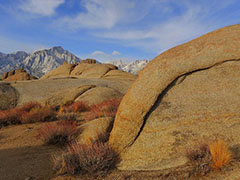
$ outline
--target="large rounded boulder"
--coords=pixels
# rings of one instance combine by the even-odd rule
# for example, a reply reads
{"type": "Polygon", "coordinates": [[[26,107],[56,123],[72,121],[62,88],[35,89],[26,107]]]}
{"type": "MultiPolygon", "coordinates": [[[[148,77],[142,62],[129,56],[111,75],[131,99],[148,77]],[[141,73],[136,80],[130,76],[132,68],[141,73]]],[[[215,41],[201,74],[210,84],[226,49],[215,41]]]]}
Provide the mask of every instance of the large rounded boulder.
{"type": "Polygon", "coordinates": [[[240,25],[234,25],[217,30],[200,37],[189,42],[173,48],[159,55],[146,66],[144,70],[140,72],[138,77],[129,89],[120,104],[110,136],[110,143],[115,150],[119,152],[122,160],[117,168],[124,170],[157,170],[180,166],[185,164],[187,160],[184,154],[188,146],[205,139],[213,139],[217,138],[225,140],[229,146],[240,145],[240,78],[240,25]]]}
{"type": "Polygon", "coordinates": [[[0,83],[0,110],[4,110],[12,108],[16,106],[18,102],[19,94],[17,90],[13,87],[7,83],[0,83]]]}

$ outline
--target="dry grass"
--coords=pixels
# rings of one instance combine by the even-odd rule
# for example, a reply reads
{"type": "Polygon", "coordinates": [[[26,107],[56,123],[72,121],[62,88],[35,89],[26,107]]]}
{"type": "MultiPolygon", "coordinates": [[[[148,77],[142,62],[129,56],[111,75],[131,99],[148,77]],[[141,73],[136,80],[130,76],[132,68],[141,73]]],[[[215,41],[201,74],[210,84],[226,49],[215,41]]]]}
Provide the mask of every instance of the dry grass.
{"type": "Polygon", "coordinates": [[[43,143],[49,145],[49,144],[63,146],[69,143],[75,139],[77,133],[77,129],[76,125],[74,121],[62,121],[57,123],[51,124],[47,124],[42,128],[39,130],[38,131],[38,135],[37,137],[41,139],[43,143]]]}
{"type": "Polygon", "coordinates": [[[210,152],[209,147],[207,143],[203,143],[198,146],[192,147],[187,149],[186,153],[186,157],[191,161],[200,161],[204,159],[205,158],[210,159],[210,152]]]}
{"type": "Polygon", "coordinates": [[[218,140],[210,144],[210,150],[213,162],[212,167],[219,170],[224,166],[228,164],[231,160],[232,159],[232,155],[230,151],[226,145],[222,140],[218,140]]]}
{"type": "Polygon", "coordinates": [[[32,109],[37,108],[41,108],[41,105],[39,103],[35,102],[29,102],[20,107],[14,108],[13,109],[0,111],[0,127],[11,125],[20,124],[22,123],[22,116],[25,114],[29,113],[32,109]]]}
{"type": "Polygon", "coordinates": [[[118,160],[118,157],[114,150],[106,143],[98,142],[92,144],[86,145],[74,143],[69,146],[66,151],[59,156],[60,155],[57,155],[53,156],[54,168],[56,170],[61,174],[77,174],[84,175],[86,174],[90,176],[96,176],[100,175],[103,176],[107,174],[107,172],[115,168],[115,166],[118,160]]]}
{"type": "Polygon", "coordinates": [[[80,112],[84,112],[90,109],[89,108],[89,107],[86,103],[82,102],[74,102],[71,104],[66,104],[60,107],[59,112],[62,113],[67,113],[72,112],[76,113],[80,112]]]}
{"type": "Polygon", "coordinates": [[[115,99],[111,99],[95,105],[92,105],[88,114],[85,119],[88,121],[101,117],[113,117],[115,116],[119,105],[121,101],[120,97],[115,99]]]}
{"type": "Polygon", "coordinates": [[[24,112],[21,117],[21,121],[22,123],[26,123],[43,122],[56,120],[56,112],[52,107],[48,106],[43,106],[45,107],[39,107],[31,109],[29,112],[24,112]]]}

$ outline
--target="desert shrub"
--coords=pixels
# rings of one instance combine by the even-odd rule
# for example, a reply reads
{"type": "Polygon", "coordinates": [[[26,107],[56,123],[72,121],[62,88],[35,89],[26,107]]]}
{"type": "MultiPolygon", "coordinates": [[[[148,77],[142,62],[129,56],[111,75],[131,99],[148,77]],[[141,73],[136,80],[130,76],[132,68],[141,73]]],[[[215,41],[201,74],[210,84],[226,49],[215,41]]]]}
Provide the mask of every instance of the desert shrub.
{"type": "Polygon", "coordinates": [[[49,106],[43,106],[45,107],[35,108],[32,109],[28,112],[26,112],[22,114],[21,118],[21,122],[23,123],[27,123],[42,122],[51,121],[56,120],[56,112],[49,106]]]}
{"type": "Polygon", "coordinates": [[[74,143],[69,146],[66,151],[61,154],[60,156],[58,155],[53,156],[54,168],[56,170],[60,173],[76,174],[80,174],[82,175],[86,174],[94,176],[99,175],[104,176],[109,171],[114,168],[118,160],[118,157],[116,153],[107,143],[97,142],[92,144],[87,145],[74,143]]]}
{"type": "Polygon", "coordinates": [[[210,166],[211,160],[211,156],[208,144],[204,141],[202,142],[201,142],[197,145],[190,147],[186,150],[186,156],[190,161],[192,168],[190,172],[189,173],[189,177],[193,176],[193,175],[197,176],[201,175],[205,175],[210,172],[211,168],[210,166]]]}
{"type": "Polygon", "coordinates": [[[186,152],[186,157],[191,161],[201,161],[205,159],[210,160],[210,152],[209,147],[207,143],[203,143],[199,145],[194,147],[188,148],[186,152]]]}
{"type": "Polygon", "coordinates": [[[61,106],[59,112],[61,113],[76,112],[74,113],[80,112],[84,112],[88,110],[89,108],[87,104],[83,102],[74,102],[74,103],[61,106]]]}
{"type": "Polygon", "coordinates": [[[57,123],[51,124],[46,124],[45,126],[38,130],[38,134],[37,138],[41,139],[43,143],[49,145],[49,144],[63,146],[69,143],[73,140],[75,139],[77,133],[77,129],[76,125],[74,121],[62,121],[57,123]]]}
{"type": "Polygon", "coordinates": [[[40,106],[42,105],[36,102],[29,102],[19,107],[13,108],[14,109],[0,111],[0,127],[11,125],[19,124],[24,123],[42,122],[45,121],[51,121],[56,119],[56,107],[44,106],[40,106]]]}
{"type": "Polygon", "coordinates": [[[25,104],[18,108],[19,110],[25,112],[29,112],[34,108],[41,108],[42,107],[40,103],[36,102],[29,102],[25,104]]]}
{"type": "Polygon", "coordinates": [[[92,105],[88,114],[85,119],[89,121],[100,117],[114,117],[117,111],[119,105],[121,101],[120,97],[115,99],[111,99],[95,105],[92,105]]]}
{"type": "Polygon", "coordinates": [[[13,108],[15,109],[7,110],[0,111],[0,127],[2,127],[10,125],[21,124],[20,118],[22,113],[19,109],[13,108]]]}
{"type": "Polygon", "coordinates": [[[76,121],[77,119],[76,113],[71,113],[73,112],[69,113],[58,113],[57,118],[59,120],[64,120],[69,121],[67,120],[72,120],[76,121]]]}
{"type": "Polygon", "coordinates": [[[218,140],[210,144],[210,151],[212,158],[213,162],[212,167],[216,169],[220,169],[224,166],[228,164],[231,160],[232,155],[230,151],[226,145],[222,140],[218,140]]]}

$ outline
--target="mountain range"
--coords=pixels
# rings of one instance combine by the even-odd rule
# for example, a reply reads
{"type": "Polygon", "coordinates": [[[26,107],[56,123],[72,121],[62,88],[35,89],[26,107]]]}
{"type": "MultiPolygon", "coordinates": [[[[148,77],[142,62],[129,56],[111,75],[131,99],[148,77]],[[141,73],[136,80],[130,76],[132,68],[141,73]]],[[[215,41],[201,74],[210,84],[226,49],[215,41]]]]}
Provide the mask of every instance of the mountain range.
{"type": "MultiPolygon", "coordinates": [[[[20,68],[24,69],[29,73],[37,77],[40,77],[56,68],[65,62],[73,64],[74,63],[79,63],[82,59],[76,56],[70,52],[66,50],[65,50],[60,46],[56,46],[58,47],[53,47],[49,49],[40,50],[33,52],[29,54],[23,51],[19,51],[9,54],[5,54],[0,52],[0,74],[4,74],[3,73],[11,70],[20,68]]],[[[146,60],[138,60],[130,63],[126,63],[121,60],[117,60],[119,61],[112,61],[106,62],[116,65],[119,69],[132,73],[137,74],[137,72],[145,67],[145,65],[150,61],[146,60]]]]}

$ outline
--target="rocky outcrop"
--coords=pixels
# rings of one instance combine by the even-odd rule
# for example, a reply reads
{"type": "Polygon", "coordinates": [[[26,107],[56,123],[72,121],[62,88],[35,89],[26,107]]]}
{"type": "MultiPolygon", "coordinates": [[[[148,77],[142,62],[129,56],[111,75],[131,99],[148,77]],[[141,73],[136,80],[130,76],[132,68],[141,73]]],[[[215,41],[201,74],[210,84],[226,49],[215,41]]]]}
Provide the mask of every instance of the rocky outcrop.
{"type": "Polygon", "coordinates": [[[189,42],[173,48],[161,54],[148,64],[133,84],[124,97],[118,110],[110,137],[110,143],[116,151],[120,153],[122,161],[119,165],[119,169],[128,170],[155,170],[169,168],[182,165],[187,162],[184,156],[184,152],[188,145],[206,138],[219,138],[223,139],[230,145],[235,145],[240,144],[240,137],[239,133],[240,126],[239,122],[240,116],[239,110],[240,104],[240,35],[240,25],[236,25],[223,28],[205,35],[189,42]]]}
{"type": "Polygon", "coordinates": [[[62,65],[52,71],[51,71],[43,76],[42,75],[41,79],[56,78],[62,78],[69,77],[69,76],[76,65],[74,64],[68,64],[66,63],[62,65]]]}
{"type": "Polygon", "coordinates": [[[113,122],[113,118],[111,117],[102,117],[93,120],[89,122],[85,123],[79,127],[81,133],[77,139],[78,143],[83,144],[89,144],[92,142],[100,140],[107,140],[109,136],[112,126],[113,122]]]}
{"type": "Polygon", "coordinates": [[[12,108],[16,106],[18,102],[19,94],[17,90],[10,85],[6,83],[0,83],[0,110],[4,110],[12,108]]]}
{"type": "Polygon", "coordinates": [[[123,97],[123,94],[116,90],[112,88],[106,87],[95,87],[85,92],[80,96],[76,99],[74,100],[77,101],[86,102],[87,104],[91,106],[91,105],[98,104],[102,102],[110,99],[121,98],[123,97]]]}
{"type": "Polygon", "coordinates": [[[96,64],[98,62],[94,59],[93,59],[87,58],[89,59],[83,60],[82,59],[81,63],[87,63],[92,64],[96,64]]]}
{"type": "Polygon", "coordinates": [[[59,67],[43,76],[41,79],[61,78],[69,78],[67,77],[76,78],[119,78],[130,79],[134,79],[137,77],[134,75],[119,70],[118,71],[116,66],[109,64],[94,64],[84,63],[83,63],[76,64],[64,64],[60,66],[59,67]]]}
{"type": "Polygon", "coordinates": [[[13,70],[12,70],[3,74],[1,77],[2,80],[7,81],[19,81],[32,80],[37,79],[37,78],[29,74],[24,70],[20,68],[21,69],[13,70]]]}

